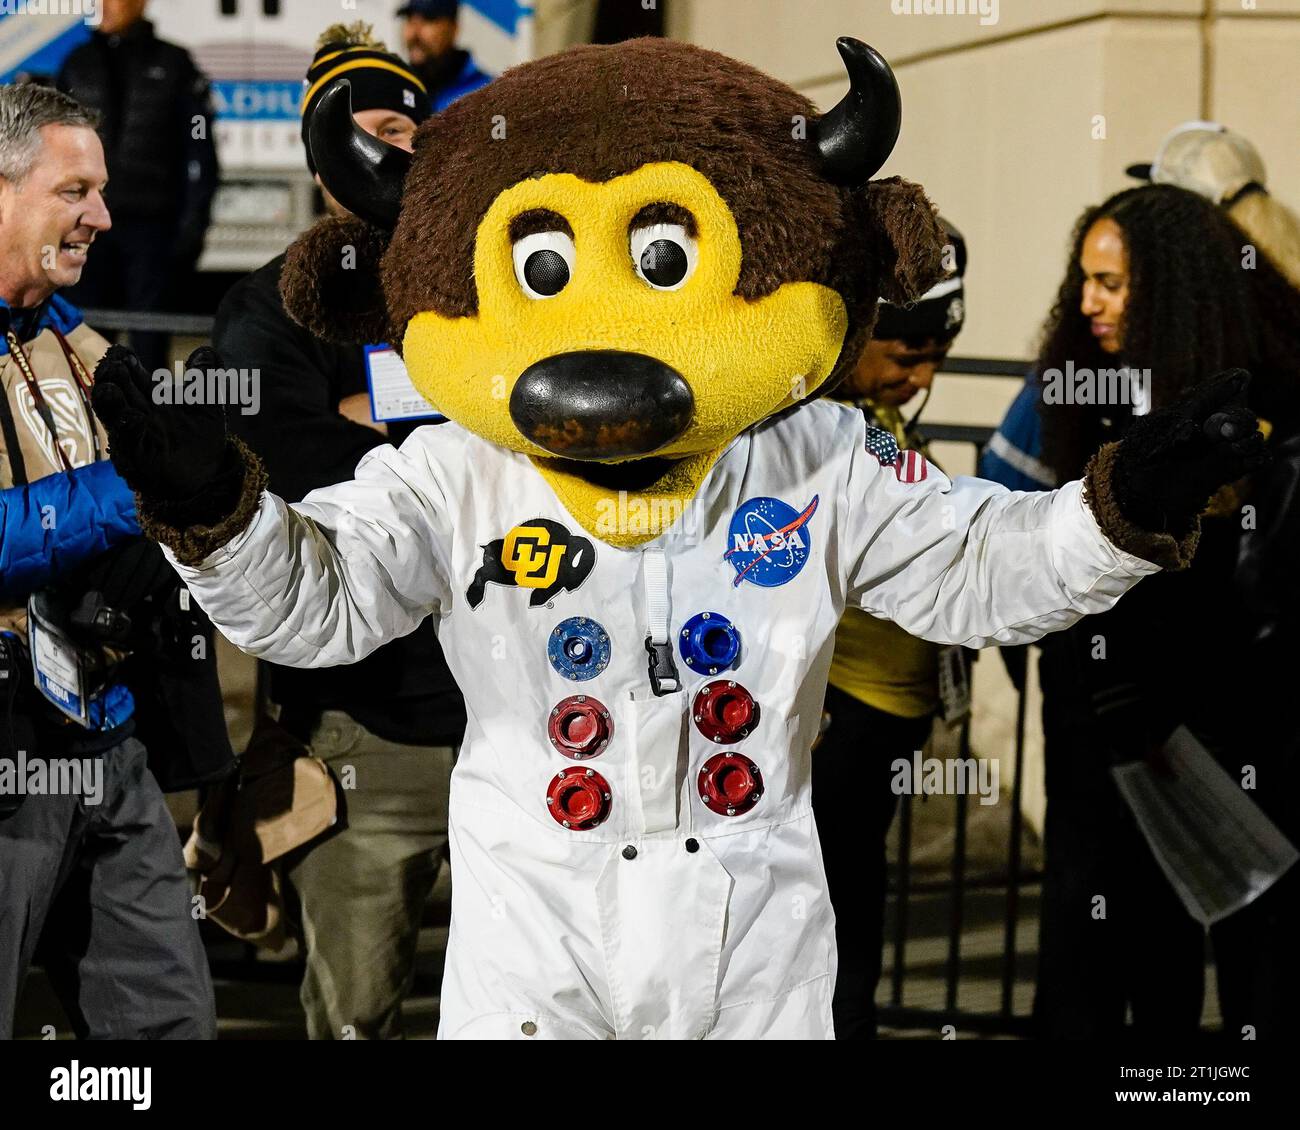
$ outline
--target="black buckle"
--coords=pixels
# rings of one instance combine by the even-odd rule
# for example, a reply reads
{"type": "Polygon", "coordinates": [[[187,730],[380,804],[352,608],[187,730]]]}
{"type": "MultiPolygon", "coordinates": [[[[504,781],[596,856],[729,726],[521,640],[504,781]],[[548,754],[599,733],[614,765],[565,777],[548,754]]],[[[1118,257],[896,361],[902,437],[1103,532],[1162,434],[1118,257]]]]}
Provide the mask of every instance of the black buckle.
{"type": "Polygon", "coordinates": [[[646,636],[645,647],[649,656],[648,671],[653,693],[657,698],[681,690],[681,682],[673,658],[672,645],[668,643],[654,643],[651,636],[646,636]]]}

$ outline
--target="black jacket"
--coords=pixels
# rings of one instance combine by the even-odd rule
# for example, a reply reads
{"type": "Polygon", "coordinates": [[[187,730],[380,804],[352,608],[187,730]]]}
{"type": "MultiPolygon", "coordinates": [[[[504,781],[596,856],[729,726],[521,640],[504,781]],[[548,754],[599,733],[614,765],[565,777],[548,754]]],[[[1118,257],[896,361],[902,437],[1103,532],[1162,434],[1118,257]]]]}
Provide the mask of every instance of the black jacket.
{"type": "Polygon", "coordinates": [[[1292,706],[1297,632],[1300,628],[1300,587],[1294,582],[1300,562],[1300,432],[1294,422],[1282,421],[1270,438],[1273,464],[1253,476],[1240,504],[1221,517],[1203,518],[1200,544],[1188,570],[1161,573],[1146,578],[1109,610],[1041,640],[1045,724],[1068,747],[1059,756],[1095,759],[1099,767],[1139,757],[1163,743],[1178,725],[1186,725],[1236,778],[1248,762],[1259,770],[1260,784],[1252,797],[1284,827],[1295,828],[1300,806],[1293,787],[1300,768],[1300,725],[1292,706]]]}
{"type": "MultiPolygon", "coordinates": [[[[279,278],[284,260],[283,255],[237,283],[224,298],[218,310],[212,342],[226,366],[260,370],[261,405],[258,413],[244,416],[236,407],[228,409],[230,425],[264,461],[271,490],[293,503],[314,489],[352,479],[357,463],[366,452],[388,441],[377,431],[349,421],[337,412],[340,399],[366,390],[364,355],[361,347],[337,347],[315,338],[287,317],[279,293],[279,278]]],[[[285,717],[311,717],[325,709],[342,709],[368,729],[389,741],[430,745],[459,744],[466,722],[464,702],[446,665],[431,620],[426,620],[413,634],[392,642],[352,666],[306,670],[270,665],[272,697],[285,709],[285,717]]],[[[411,430],[389,427],[394,443],[411,430]]]]}
{"type": "Polygon", "coordinates": [[[157,221],[172,228],[176,262],[190,263],[200,254],[219,177],[213,133],[214,126],[209,84],[185,49],[157,38],[150,22],[141,19],[121,35],[108,36],[98,33],[68,56],[57,79],[57,86],[103,115],[99,133],[104,146],[109,178],[107,199],[114,218],[157,221]]]}

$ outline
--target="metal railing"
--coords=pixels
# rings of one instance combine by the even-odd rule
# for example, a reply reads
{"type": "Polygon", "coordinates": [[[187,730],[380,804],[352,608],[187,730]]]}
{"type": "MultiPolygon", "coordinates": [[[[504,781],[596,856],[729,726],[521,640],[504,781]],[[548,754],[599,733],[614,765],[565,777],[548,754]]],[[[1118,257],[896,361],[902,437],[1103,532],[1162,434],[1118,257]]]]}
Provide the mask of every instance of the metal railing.
{"type": "Polygon", "coordinates": [[[152,332],[178,336],[202,337],[210,340],[215,320],[212,316],[154,312],[145,312],[105,309],[83,309],[82,314],[86,323],[100,333],[152,332]]]}
{"type": "MultiPolygon", "coordinates": [[[[969,798],[962,792],[955,797],[955,825],[950,873],[947,882],[925,885],[926,893],[950,891],[943,1009],[920,1008],[904,1005],[911,896],[922,889],[911,881],[913,796],[904,795],[899,812],[899,852],[897,876],[889,891],[895,901],[888,1003],[878,1010],[882,1024],[905,1028],[937,1028],[948,1022],[969,1030],[1027,1036],[1031,1018],[1014,1013],[1018,927],[1022,884],[1040,879],[1040,875],[1023,871],[1023,778],[1025,751],[1026,701],[1023,685],[1016,693],[1015,742],[1006,874],[979,877],[973,885],[967,873],[967,831],[969,798]],[[974,884],[983,889],[1005,889],[998,1010],[979,1012],[959,1008],[965,895],[974,884]]],[[[943,376],[979,376],[1023,380],[1033,366],[1029,360],[947,357],[940,371],[943,376]]],[[[921,429],[927,440],[972,444],[977,460],[996,429],[987,426],[955,425],[926,421],[921,429]]],[[[970,715],[960,723],[958,756],[965,759],[971,756],[970,715]]]]}

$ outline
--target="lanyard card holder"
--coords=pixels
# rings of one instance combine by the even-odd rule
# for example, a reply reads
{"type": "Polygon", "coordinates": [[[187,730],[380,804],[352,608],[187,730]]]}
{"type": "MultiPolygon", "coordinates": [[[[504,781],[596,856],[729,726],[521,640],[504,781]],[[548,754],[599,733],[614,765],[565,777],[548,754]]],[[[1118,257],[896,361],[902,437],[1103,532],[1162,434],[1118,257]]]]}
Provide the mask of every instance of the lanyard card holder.
{"type": "Polygon", "coordinates": [[[967,717],[971,710],[970,667],[964,648],[957,645],[947,645],[940,648],[938,658],[939,693],[940,697],[940,717],[945,724],[951,725],[967,717]]]}
{"type": "Polygon", "coordinates": [[[413,384],[401,356],[390,346],[366,345],[364,349],[367,378],[371,402],[371,416],[377,423],[421,419],[444,420],[444,416],[435,410],[413,384]]]}
{"type": "Polygon", "coordinates": [[[28,600],[28,631],[33,675],[36,688],[59,711],[86,729],[90,729],[87,681],[81,651],[58,622],[61,618],[57,605],[48,591],[37,591],[28,600]]]}

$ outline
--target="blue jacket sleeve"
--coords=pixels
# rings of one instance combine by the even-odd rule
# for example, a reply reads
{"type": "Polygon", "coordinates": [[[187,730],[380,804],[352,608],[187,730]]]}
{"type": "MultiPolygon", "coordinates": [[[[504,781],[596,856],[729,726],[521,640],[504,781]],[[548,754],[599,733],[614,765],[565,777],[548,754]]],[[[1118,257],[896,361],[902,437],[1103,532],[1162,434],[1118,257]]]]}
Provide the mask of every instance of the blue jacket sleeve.
{"type": "Polygon", "coordinates": [[[0,491],[0,600],[9,603],[25,600],[30,593],[127,538],[140,534],[133,494],[108,461],[103,461],[51,475],[24,486],[0,491]]]}
{"type": "Polygon", "coordinates": [[[978,469],[978,476],[999,483],[1014,491],[1040,491],[1053,489],[1058,485],[1054,473],[1041,460],[1041,423],[1037,408],[1042,389],[1035,374],[1031,373],[981,456],[978,469]]]}

